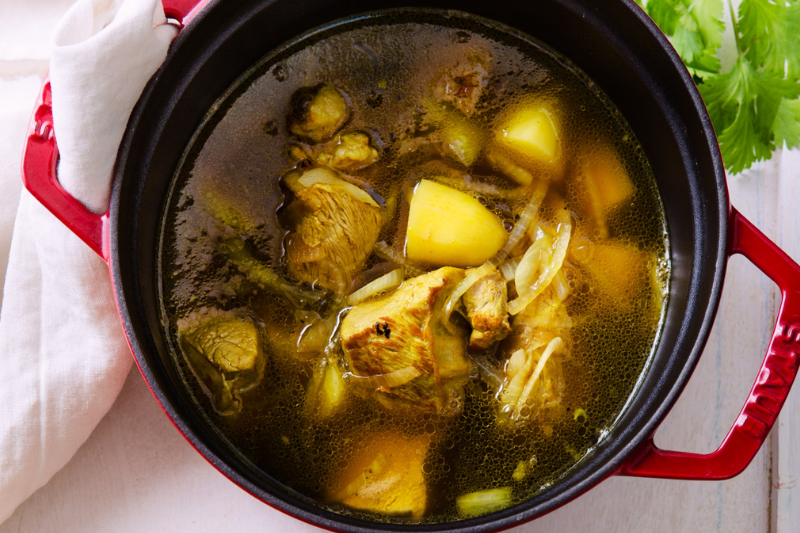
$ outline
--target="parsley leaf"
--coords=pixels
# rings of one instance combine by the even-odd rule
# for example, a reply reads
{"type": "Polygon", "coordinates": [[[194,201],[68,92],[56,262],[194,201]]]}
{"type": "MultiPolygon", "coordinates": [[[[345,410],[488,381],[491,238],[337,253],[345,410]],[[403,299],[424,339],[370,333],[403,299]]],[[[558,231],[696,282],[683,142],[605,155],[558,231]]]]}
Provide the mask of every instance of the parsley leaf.
{"type": "Polygon", "coordinates": [[[754,63],[774,72],[797,75],[800,71],[800,47],[797,42],[800,37],[800,3],[787,4],[783,1],[759,0],[742,0],[739,11],[739,29],[741,33],[741,47],[746,50],[746,57],[754,63]]]}
{"type": "Polygon", "coordinates": [[[800,23],[800,0],[742,0],[737,14],[731,9],[731,21],[735,35],[737,58],[731,69],[721,74],[717,55],[725,26],[722,20],[722,0],[641,0],[640,4],[668,37],[697,82],[718,137],[725,167],[729,172],[736,173],[750,167],[754,162],[769,159],[775,148],[800,146],[800,23]]]}
{"type": "Polygon", "coordinates": [[[647,12],[668,36],[686,65],[700,77],[707,73],[715,73],[719,71],[720,65],[716,52],[721,44],[724,25],[721,19],[723,11],[722,0],[650,0],[647,4],[647,12]]]}
{"type": "Polygon", "coordinates": [[[773,127],[775,135],[775,142],[777,146],[781,146],[784,142],[788,148],[794,148],[800,146],[800,100],[789,100],[782,100],[777,113],[773,127]]]}

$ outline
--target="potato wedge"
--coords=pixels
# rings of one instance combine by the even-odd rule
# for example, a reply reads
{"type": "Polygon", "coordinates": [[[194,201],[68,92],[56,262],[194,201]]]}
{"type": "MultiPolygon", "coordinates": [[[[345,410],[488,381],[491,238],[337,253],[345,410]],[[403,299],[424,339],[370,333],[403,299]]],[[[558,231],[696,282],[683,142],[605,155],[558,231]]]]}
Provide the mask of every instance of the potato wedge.
{"type": "Polygon", "coordinates": [[[561,125],[559,116],[553,105],[548,101],[533,101],[512,112],[502,124],[495,137],[495,144],[497,148],[519,164],[533,170],[540,170],[550,174],[552,178],[559,178],[563,172],[563,157],[561,125]]]}
{"type": "Polygon", "coordinates": [[[422,180],[416,188],[410,204],[406,244],[406,255],[410,260],[435,265],[446,265],[463,267],[480,265],[497,253],[507,240],[508,234],[499,219],[476,199],[460,191],[429,180],[422,180]]]}
{"type": "Polygon", "coordinates": [[[609,146],[601,146],[594,151],[580,168],[580,172],[576,180],[576,185],[578,200],[584,211],[589,213],[599,234],[600,239],[608,237],[608,229],[606,219],[608,212],[631,198],[634,192],[634,186],[627,172],[613,148],[609,146]]]}

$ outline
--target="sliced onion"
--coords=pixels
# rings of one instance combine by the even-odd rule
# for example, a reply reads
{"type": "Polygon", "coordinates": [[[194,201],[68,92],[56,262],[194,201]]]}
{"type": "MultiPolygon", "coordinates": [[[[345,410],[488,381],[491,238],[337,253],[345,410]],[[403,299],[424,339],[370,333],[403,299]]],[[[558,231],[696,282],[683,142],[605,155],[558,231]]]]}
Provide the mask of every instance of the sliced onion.
{"type": "Polygon", "coordinates": [[[376,389],[381,388],[395,388],[401,386],[410,382],[422,375],[422,372],[414,366],[408,366],[389,373],[366,376],[357,375],[350,372],[345,373],[344,376],[352,381],[353,384],[376,389]]]}
{"type": "Polygon", "coordinates": [[[546,347],[535,368],[531,377],[526,384],[520,396],[519,401],[520,406],[525,404],[537,381],[543,370],[545,365],[552,354],[559,350],[563,350],[565,345],[561,337],[555,337],[546,347]]]}
{"type": "Polygon", "coordinates": [[[552,259],[551,253],[553,242],[548,236],[542,236],[533,243],[526,251],[519,263],[514,275],[518,293],[522,294],[533,285],[536,279],[536,273],[543,269],[543,265],[547,265],[552,259]]]}
{"type": "Polygon", "coordinates": [[[515,273],[521,260],[521,257],[517,257],[515,258],[509,259],[500,265],[499,269],[504,278],[506,282],[513,280],[515,277],[515,273]]]}
{"type": "Polygon", "coordinates": [[[393,290],[401,285],[404,279],[404,269],[401,267],[395,269],[365,285],[352,293],[347,298],[347,305],[355,305],[384,291],[393,290]]]}
{"type": "Polygon", "coordinates": [[[413,277],[419,276],[428,272],[417,265],[412,264],[392,247],[388,245],[385,241],[377,242],[374,248],[374,252],[380,257],[394,263],[401,264],[406,273],[413,277]]]}
{"type": "Polygon", "coordinates": [[[528,204],[521,214],[504,247],[492,258],[479,267],[470,270],[463,280],[455,289],[447,301],[444,308],[445,318],[445,325],[449,327],[451,315],[464,293],[482,278],[490,274],[505,260],[527,232],[531,225],[536,223],[539,209],[547,193],[549,182],[541,180],[534,191],[528,204]]]}
{"type": "Polygon", "coordinates": [[[488,361],[486,357],[473,357],[472,359],[480,371],[481,379],[495,391],[501,390],[503,382],[503,378],[500,372],[492,362],[488,361]]]}
{"type": "Polygon", "coordinates": [[[315,167],[305,172],[296,180],[298,184],[306,188],[310,187],[316,184],[323,184],[332,185],[340,187],[356,199],[362,202],[377,208],[380,207],[368,193],[359,187],[349,182],[344,180],[334,171],[325,167],[315,167]]]}
{"type": "Polygon", "coordinates": [[[552,282],[556,297],[558,301],[563,302],[570,294],[572,290],[566,277],[564,273],[563,269],[560,269],[554,278],[552,282]]]}
{"type": "Polygon", "coordinates": [[[509,376],[512,380],[520,370],[524,366],[526,359],[524,350],[520,349],[513,353],[509,358],[506,365],[505,371],[507,376],[509,376]]]}
{"type": "Polygon", "coordinates": [[[527,358],[525,363],[513,377],[501,395],[500,400],[503,405],[508,405],[517,404],[518,401],[524,389],[524,385],[532,367],[533,359],[530,355],[526,354],[527,358]]]}
{"type": "Polygon", "coordinates": [[[468,270],[466,276],[450,295],[444,307],[445,319],[445,325],[451,323],[449,319],[452,313],[455,309],[464,293],[481,279],[490,274],[496,269],[500,261],[496,257],[489,260],[478,268],[468,270]]]}
{"type": "Polygon", "coordinates": [[[539,209],[547,193],[549,182],[546,180],[541,180],[534,191],[528,204],[521,214],[505,245],[496,256],[502,261],[510,254],[527,232],[529,228],[537,222],[539,209]]]}
{"type": "MultiPolygon", "coordinates": [[[[555,241],[553,245],[554,250],[548,265],[543,268],[539,277],[532,285],[525,284],[517,275],[517,290],[519,297],[508,303],[508,310],[509,314],[514,315],[519,313],[543,291],[552,281],[557,272],[561,269],[565,257],[567,252],[571,231],[571,224],[568,220],[564,220],[559,226],[555,241]]],[[[521,265],[525,261],[524,256],[521,265]]]]}
{"type": "Polygon", "coordinates": [[[512,504],[512,487],[501,487],[465,494],[457,497],[456,502],[459,512],[462,516],[467,517],[479,516],[485,514],[501,510],[512,504]]]}

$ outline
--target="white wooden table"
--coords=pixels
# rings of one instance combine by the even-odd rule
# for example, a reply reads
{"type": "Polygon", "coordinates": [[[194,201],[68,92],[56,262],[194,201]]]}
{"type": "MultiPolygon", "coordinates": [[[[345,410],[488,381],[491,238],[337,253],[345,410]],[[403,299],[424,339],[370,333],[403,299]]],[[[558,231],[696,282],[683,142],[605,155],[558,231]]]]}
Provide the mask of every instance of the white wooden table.
{"type": "MultiPolygon", "coordinates": [[[[134,367],[114,407],[67,466],[22,505],[0,528],[0,533],[25,532],[60,532],[291,531],[317,530],[265,506],[227,480],[195,452],[166,418],[134,367]]],[[[796,487],[800,468],[800,393],[795,390],[763,449],[742,475],[724,482],[693,482],[612,477],[580,498],[542,518],[513,530],[521,532],[579,531],[606,532],[706,532],[787,533],[800,531],[800,488],[796,487]]],[[[664,448],[710,453],[726,434],[743,403],[766,350],[780,297],[774,285],[744,258],[734,257],[730,263],[719,313],[704,354],[688,386],[658,432],[656,442],[664,448]]],[[[73,0],[0,0],[0,197],[5,198],[0,215],[0,272],[4,272],[10,232],[20,186],[18,165],[25,128],[42,77],[47,67],[48,48],[40,41],[73,0]],[[8,38],[11,28],[19,38],[8,38]]],[[[744,174],[728,179],[733,205],[794,257],[800,259],[800,214],[795,206],[800,199],[800,152],[785,152],[744,174]]]]}

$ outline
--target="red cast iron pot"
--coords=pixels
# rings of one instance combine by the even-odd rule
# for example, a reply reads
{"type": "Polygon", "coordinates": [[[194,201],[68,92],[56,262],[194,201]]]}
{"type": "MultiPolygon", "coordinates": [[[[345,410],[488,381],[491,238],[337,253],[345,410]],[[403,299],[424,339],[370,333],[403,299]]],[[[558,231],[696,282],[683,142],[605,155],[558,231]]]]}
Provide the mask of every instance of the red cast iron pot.
{"type": "Polygon", "coordinates": [[[191,444],[225,475],[261,500],[307,522],[333,530],[480,531],[503,529],[537,517],[566,503],[610,475],[716,480],[736,476],[750,463],[774,423],[797,372],[800,331],[800,267],[729,204],[723,167],[712,126],[694,83],[664,35],[631,0],[434,1],[388,0],[380,8],[425,7],[456,9],[498,21],[530,35],[572,60],[614,101],[635,131],[653,167],[665,208],[671,244],[672,275],[666,320],[660,342],[639,388],[606,439],[554,485],[524,503],[496,513],[457,522],[430,525],[378,524],[330,513],[260,470],[229,446],[200,414],[183,388],[172,363],[158,311],[156,265],[160,222],[174,171],[187,143],[210,106],[242,73],[281,43],[330,21],[375,9],[368,0],[213,0],[199,8],[194,0],[165,0],[167,15],[185,24],[162,67],[147,86],[131,116],[118,156],[110,210],[102,215],[93,215],[61,188],[56,177],[58,152],[53,132],[49,83],[45,83],[32,119],[23,164],[24,181],[31,193],[109,263],[120,315],[139,369],[166,413],[191,444]],[[768,351],[744,407],[717,451],[707,455],[663,451],[655,446],[651,437],[689,379],[708,336],[718,304],[728,257],[741,252],[781,288],[782,303],[768,351]]]}

